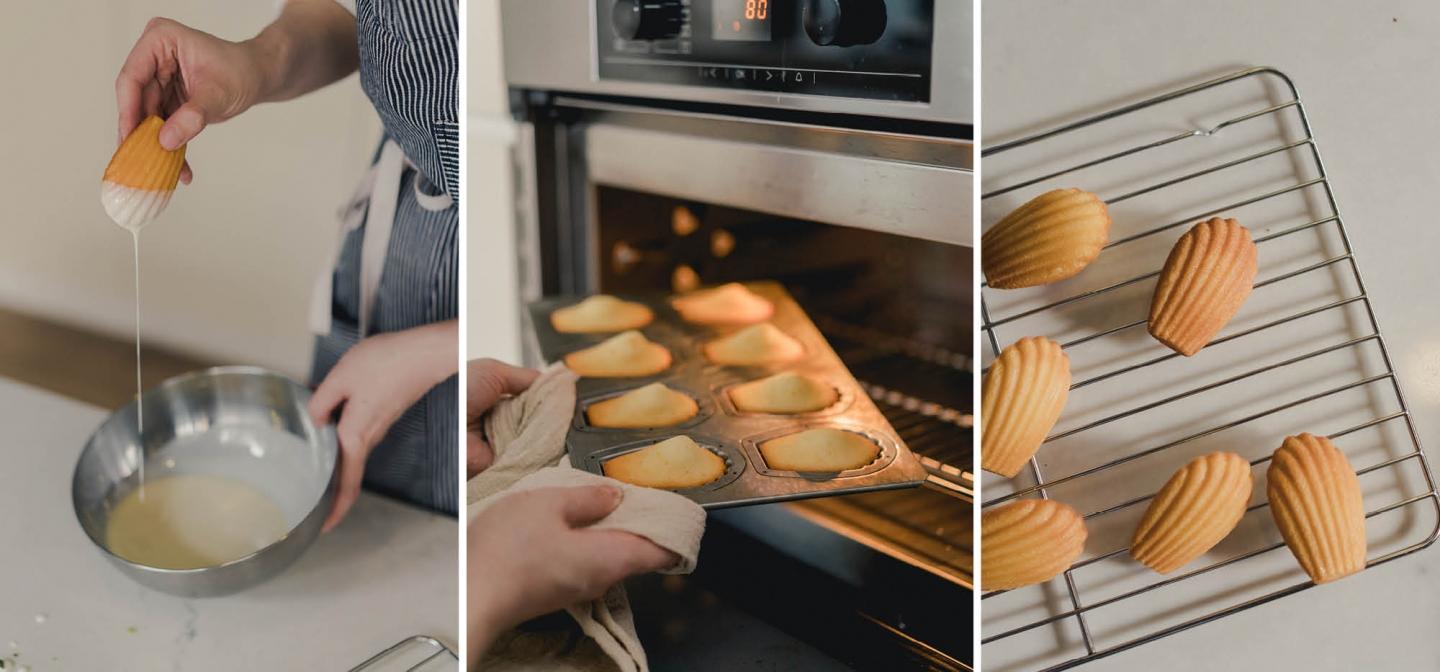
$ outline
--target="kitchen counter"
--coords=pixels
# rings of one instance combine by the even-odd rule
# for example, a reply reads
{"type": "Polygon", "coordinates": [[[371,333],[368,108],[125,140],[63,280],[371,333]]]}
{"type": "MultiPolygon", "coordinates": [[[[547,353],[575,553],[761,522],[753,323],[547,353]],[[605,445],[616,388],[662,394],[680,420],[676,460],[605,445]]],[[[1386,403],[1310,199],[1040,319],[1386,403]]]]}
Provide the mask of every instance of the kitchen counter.
{"type": "Polygon", "coordinates": [[[247,591],[221,598],[181,599],[144,588],[122,575],[89,540],[76,522],[69,495],[74,463],[89,434],[107,415],[104,410],[0,379],[0,414],[6,428],[0,481],[0,657],[15,655],[35,672],[110,670],[114,671],[283,669],[346,670],[411,634],[428,634],[458,650],[456,520],[363,493],[342,526],[322,537],[286,573],[247,591]]]}
{"type": "MultiPolygon", "coordinates": [[[[1440,278],[1434,251],[1440,248],[1440,229],[1430,220],[1440,172],[1434,145],[1440,142],[1440,95],[1431,84],[1440,68],[1440,6],[1419,0],[1383,4],[1343,2],[1267,3],[1234,0],[1206,3],[1141,0],[1103,3],[1011,0],[984,3],[983,141],[991,145],[1163,91],[1255,65],[1275,66],[1292,77],[1304,100],[1361,267],[1423,441],[1433,460],[1440,448],[1440,318],[1433,290],[1440,278]]],[[[1312,589],[1086,666],[1083,670],[1433,670],[1440,666],[1440,550],[1431,548],[1333,584],[1312,589]]]]}

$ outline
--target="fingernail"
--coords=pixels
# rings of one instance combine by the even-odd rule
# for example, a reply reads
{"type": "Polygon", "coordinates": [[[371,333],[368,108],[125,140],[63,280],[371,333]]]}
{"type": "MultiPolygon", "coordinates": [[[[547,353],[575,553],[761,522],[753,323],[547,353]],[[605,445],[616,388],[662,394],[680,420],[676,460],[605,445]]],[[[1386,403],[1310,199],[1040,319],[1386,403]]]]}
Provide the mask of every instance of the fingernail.
{"type": "Polygon", "coordinates": [[[180,144],[178,135],[179,131],[169,126],[162,128],[159,134],[159,141],[163,149],[167,151],[174,151],[180,144]]]}
{"type": "Polygon", "coordinates": [[[607,493],[614,502],[618,505],[623,500],[623,493],[621,489],[613,486],[604,486],[607,493]]]}

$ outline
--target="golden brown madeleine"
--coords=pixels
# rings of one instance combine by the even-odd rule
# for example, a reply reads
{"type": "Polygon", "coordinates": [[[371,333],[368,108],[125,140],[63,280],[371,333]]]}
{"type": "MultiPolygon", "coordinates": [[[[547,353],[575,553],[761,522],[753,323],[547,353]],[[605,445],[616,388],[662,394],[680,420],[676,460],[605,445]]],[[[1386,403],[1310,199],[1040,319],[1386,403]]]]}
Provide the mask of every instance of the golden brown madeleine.
{"type": "Polygon", "coordinates": [[[1191,356],[1207,345],[1239,310],[1251,292],[1258,267],[1256,247],[1247,229],[1234,220],[1217,217],[1197,224],[1178,240],[1163,266],[1150,308],[1148,330],[1156,339],[1182,355],[1191,356]]]}
{"type": "Polygon", "coordinates": [[[805,348],[798,340],[767,322],[747,327],[704,344],[702,348],[705,357],[714,364],[729,366],[761,366],[782,364],[804,357],[805,348]]]}
{"type": "Polygon", "coordinates": [[[1328,583],[1365,569],[1367,544],[1362,496],[1357,476],[1343,453],[1327,438],[1306,433],[1287,438],[1274,454],[1267,472],[1267,492],[1273,517],[1287,545],[1301,566],[1316,584],[1328,583]]]}
{"type": "Polygon", "coordinates": [[[727,393],[738,411],[747,413],[798,414],[819,411],[834,405],[839,399],[839,391],[827,383],[795,372],[785,371],[765,378],[736,385],[728,389],[727,393]]]}
{"type": "Polygon", "coordinates": [[[770,319],[774,312],[774,303],[757,294],[741,283],[733,282],[720,286],[691,292],[675,298],[671,302],[675,310],[688,322],[706,325],[744,325],[758,323],[770,319]]]}
{"type": "Polygon", "coordinates": [[[983,469],[1007,477],[1013,477],[1036,452],[1061,415],[1066,402],[1071,381],[1068,357],[1055,341],[1042,337],[1026,337],[1003,349],[984,379],[982,390],[982,433],[981,464],[983,469]]]}
{"type": "Polygon", "coordinates": [[[623,300],[613,296],[600,294],[589,297],[575,304],[557,309],[550,314],[552,326],[560,333],[598,333],[615,332],[641,328],[653,322],[653,311],[643,304],[623,300]]]}
{"type": "Polygon", "coordinates": [[[764,441],[758,447],[767,466],[774,469],[811,473],[835,473],[862,468],[874,462],[881,455],[881,447],[869,438],[857,433],[834,428],[822,427],[809,429],[792,434],[764,441]]]}
{"type": "Polygon", "coordinates": [[[1108,239],[1111,221],[1105,203],[1095,194],[1074,188],[1046,192],[1026,203],[999,221],[982,235],[982,269],[990,287],[1005,289],[1029,287],[1060,281],[1078,274],[1098,256],[1108,239]]]}
{"type": "Polygon", "coordinates": [[[1204,554],[1230,533],[1243,517],[1249,502],[1253,487],[1250,464],[1236,453],[1216,452],[1196,458],[1185,465],[1171,477],[1151,502],[1132,539],[1131,555],[1138,561],[1160,574],[1170,573],[1204,554]]]}
{"type": "Polygon", "coordinates": [[[1052,500],[1026,499],[1005,504],[983,512],[981,521],[982,553],[981,587],[987,591],[1013,589],[1049,580],[1067,569],[1083,551],[1087,533],[1083,518],[1070,506],[1052,500]]]}
{"type": "Polygon", "coordinates": [[[672,362],[672,355],[664,346],[651,341],[638,331],[630,330],[611,337],[599,344],[564,355],[563,360],[567,367],[582,377],[641,377],[657,374],[669,368],[672,362]]]}
{"type": "Polygon", "coordinates": [[[654,428],[671,426],[685,422],[695,417],[699,410],[697,402],[687,394],[670,388],[659,381],[589,405],[585,410],[586,416],[592,426],[606,428],[654,428]]]}
{"type": "Polygon", "coordinates": [[[727,468],[723,458],[698,444],[688,436],[679,435],[603,462],[602,470],[606,476],[634,485],[665,489],[682,489],[700,487],[721,478],[727,468]]]}

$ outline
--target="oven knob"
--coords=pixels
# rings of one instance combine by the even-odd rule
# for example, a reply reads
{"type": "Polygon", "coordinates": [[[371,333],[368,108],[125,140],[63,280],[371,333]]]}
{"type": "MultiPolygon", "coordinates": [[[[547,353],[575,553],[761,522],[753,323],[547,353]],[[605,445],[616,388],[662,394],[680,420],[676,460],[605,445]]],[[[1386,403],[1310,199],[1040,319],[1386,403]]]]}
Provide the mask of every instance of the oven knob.
{"type": "Polygon", "coordinates": [[[612,7],[611,18],[613,28],[619,37],[629,40],[657,40],[673,38],[681,34],[684,23],[684,13],[681,0],[617,0],[612,7]]]}
{"type": "Polygon", "coordinates": [[[887,24],[887,12],[884,0],[805,0],[803,8],[803,21],[806,32],[816,45],[844,47],[874,43],[883,35],[887,24]]]}

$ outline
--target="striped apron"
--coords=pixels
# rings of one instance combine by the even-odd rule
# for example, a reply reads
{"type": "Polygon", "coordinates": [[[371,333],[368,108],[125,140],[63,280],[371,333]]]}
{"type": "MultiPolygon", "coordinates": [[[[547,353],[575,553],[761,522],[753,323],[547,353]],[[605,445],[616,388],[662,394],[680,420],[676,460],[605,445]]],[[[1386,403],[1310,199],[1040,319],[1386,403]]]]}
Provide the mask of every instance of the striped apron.
{"type": "MultiPolygon", "coordinates": [[[[311,381],[318,385],[346,351],[364,337],[458,318],[457,206],[458,182],[458,25],[456,0],[357,0],[356,5],[361,84],[378,113],[386,132],[371,169],[342,213],[333,268],[317,282],[310,324],[317,335],[311,381]]],[[[454,515],[458,500],[458,380],[454,375],[432,389],[399,418],[368,458],[363,484],[368,489],[454,515]]]]}

